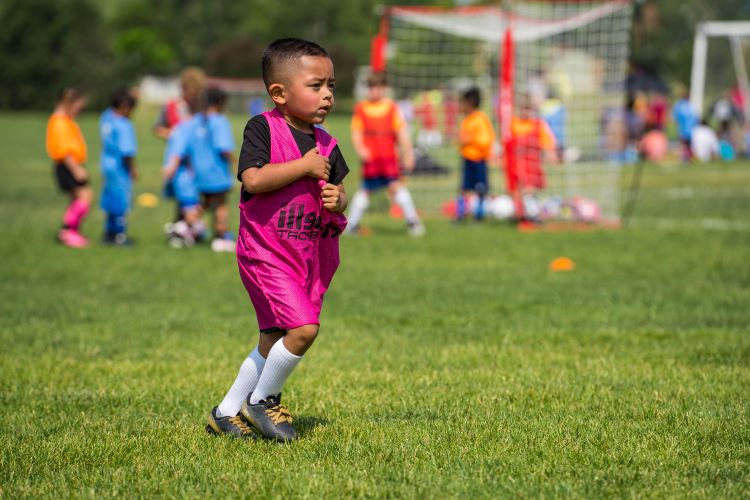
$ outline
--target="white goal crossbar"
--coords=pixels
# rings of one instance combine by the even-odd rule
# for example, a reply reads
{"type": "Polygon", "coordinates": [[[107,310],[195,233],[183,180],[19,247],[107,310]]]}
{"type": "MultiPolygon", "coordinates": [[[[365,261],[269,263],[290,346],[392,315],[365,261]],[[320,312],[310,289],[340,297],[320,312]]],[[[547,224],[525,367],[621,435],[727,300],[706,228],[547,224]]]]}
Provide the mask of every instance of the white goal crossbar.
{"type": "MultiPolygon", "coordinates": [[[[733,57],[738,86],[745,96],[750,96],[750,88],[742,48],[741,39],[750,37],[750,22],[738,21],[713,21],[697,24],[694,42],[690,94],[691,105],[698,114],[702,115],[704,102],[706,68],[709,38],[724,37],[729,39],[733,57]]],[[[745,115],[750,117],[750,103],[746,104],[745,115]]]]}

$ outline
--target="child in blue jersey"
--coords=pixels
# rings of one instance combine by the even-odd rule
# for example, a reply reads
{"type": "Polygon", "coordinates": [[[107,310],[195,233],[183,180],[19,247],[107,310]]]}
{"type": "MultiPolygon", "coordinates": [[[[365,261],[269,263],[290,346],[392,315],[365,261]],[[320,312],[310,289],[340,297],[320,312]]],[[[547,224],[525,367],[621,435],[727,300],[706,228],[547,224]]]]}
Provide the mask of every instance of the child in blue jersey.
{"type": "Polygon", "coordinates": [[[131,209],[132,189],[132,182],[137,175],[134,159],[137,152],[137,142],[133,125],[129,117],[137,101],[129,91],[124,89],[117,92],[112,98],[111,107],[104,111],[101,116],[99,126],[102,144],[101,159],[101,168],[103,183],[100,205],[105,214],[105,229],[103,240],[104,244],[129,245],[133,242],[127,235],[127,215],[131,209]]]}
{"type": "Polygon", "coordinates": [[[167,197],[174,199],[177,205],[179,216],[178,221],[166,225],[165,229],[170,245],[177,248],[187,246],[192,246],[202,235],[205,230],[201,220],[202,213],[199,192],[196,185],[195,172],[190,162],[189,149],[189,142],[191,138],[191,128],[190,121],[177,123],[173,128],[168,138],[164,158],[163,177],[165,181],[165,193],[167,197]]]}
{"type": "Polygon", "coordinates": [[[228,218],[229,212],[225,197],[233,185],[233,176],[230,172],[230,167],[235,161],[234,155],[235,145],[233,134],[229,120],[223,112],[227,97],[226,93],[219,88],[211,87],[204,94],[204,111],[195,116],[194,140],[196,184],[201,195],[203,210],[213,212],[213,239],[212,250],[234,252],[235,244],[228,230],[228,218]]]}

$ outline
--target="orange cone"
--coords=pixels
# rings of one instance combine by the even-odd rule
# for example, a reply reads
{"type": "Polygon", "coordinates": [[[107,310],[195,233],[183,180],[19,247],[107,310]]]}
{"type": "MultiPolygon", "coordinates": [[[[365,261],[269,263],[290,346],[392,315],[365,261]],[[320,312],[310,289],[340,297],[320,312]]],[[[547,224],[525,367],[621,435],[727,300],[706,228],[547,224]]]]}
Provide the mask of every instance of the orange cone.
{"type": "Polygon", "coordinates": [[[569,271],[574,269],[575,265],[574,261],[567,257],[557,257],[551,261],[549,266],[550,270],[554,272],[563,271],[569,271]]]}

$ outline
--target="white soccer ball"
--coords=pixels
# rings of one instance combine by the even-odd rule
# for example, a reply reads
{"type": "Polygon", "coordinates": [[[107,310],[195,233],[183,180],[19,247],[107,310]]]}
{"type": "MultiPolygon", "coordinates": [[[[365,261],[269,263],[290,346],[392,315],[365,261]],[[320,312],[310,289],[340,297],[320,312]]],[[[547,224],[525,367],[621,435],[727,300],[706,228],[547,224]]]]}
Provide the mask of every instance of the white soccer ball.
{"type": "Polygon", "coordinates": [[[511,197],[507,195],[500,195],[488,201],[488,212],[494,217],[498,219],[505,220],[513,217],[515,210],[514,203],[511,197]]]}
{"type": "Polygon", "coordinates": [[[535,219],[539,218],[541,211],[541,207],[538,201],[534,196],[530,195],[523,195],[523,201],[524,213],[528,218],[535,219]]]}
{"type": "Polygon", "coordinates": [[[579,160],[581,156],[581,151],[578,147],[574,146],[570,146],[565,149],[563,153],[563,159],[565,163],[573,163],[579,160]]]}

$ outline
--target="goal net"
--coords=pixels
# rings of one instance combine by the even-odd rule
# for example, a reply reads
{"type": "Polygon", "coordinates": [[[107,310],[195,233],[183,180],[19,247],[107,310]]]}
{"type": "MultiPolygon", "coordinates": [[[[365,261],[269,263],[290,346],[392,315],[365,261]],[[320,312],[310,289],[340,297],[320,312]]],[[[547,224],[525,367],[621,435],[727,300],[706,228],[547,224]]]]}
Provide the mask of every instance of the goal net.
{"type": "Polygon", "coordinates": [[[623,149],[619,143],[623,125],[624,85],[632,9],[629,1],[518,1],[506,2],[500,7],[389,7],[383,16],[379,35],[373,40],[372,69],[387,71],[392,92],[408,122],[417,150],[417,167],[408,181],[418,206],[425,211],[450,213],[452,200],[459,189],[462,169],[457,144],[460,121],[459,101],[462,91],[475,86],[482,92],[481,108],[494,122],[497,140],[490,166],[490,193],[486,213],[500,217],[522,216],[543,220],[580,220],[588,222],[618,221],[620,172],[618,158],[623,149]]]}

